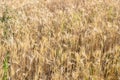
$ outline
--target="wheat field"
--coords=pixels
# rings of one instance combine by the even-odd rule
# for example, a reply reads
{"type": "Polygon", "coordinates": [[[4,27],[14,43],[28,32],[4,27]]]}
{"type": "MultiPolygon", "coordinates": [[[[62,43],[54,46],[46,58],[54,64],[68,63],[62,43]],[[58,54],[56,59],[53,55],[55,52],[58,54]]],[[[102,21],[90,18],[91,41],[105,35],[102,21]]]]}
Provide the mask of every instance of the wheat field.
{"type": "Polygon", "coordinates": [[[120,0],[0,0],[0,80],[120,80],[120,0]]]}

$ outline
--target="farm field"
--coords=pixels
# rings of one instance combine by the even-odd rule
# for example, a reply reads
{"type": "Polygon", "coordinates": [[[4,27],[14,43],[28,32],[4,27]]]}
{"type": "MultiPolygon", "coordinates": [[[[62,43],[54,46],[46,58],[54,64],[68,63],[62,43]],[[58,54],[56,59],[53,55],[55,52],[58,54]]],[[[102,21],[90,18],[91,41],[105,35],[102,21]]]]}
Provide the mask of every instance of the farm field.
{"type": "Polygon", "coordinates": [[[120,80],[120,0],[0,0],[0,80],[120,80]]]}

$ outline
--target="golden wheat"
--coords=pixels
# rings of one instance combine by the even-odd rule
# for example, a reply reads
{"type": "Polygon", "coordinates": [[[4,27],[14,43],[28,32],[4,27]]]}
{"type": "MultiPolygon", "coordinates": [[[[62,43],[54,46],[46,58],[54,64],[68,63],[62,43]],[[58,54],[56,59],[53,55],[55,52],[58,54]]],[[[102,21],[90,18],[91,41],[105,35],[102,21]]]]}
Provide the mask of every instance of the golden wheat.
{"type": "Polygon", "coordinates": [[[120,78],[120,32],[120,0],[16,0],[2,0],[0,3],[0,80],[40,80],[119,80],[120,78]]]}

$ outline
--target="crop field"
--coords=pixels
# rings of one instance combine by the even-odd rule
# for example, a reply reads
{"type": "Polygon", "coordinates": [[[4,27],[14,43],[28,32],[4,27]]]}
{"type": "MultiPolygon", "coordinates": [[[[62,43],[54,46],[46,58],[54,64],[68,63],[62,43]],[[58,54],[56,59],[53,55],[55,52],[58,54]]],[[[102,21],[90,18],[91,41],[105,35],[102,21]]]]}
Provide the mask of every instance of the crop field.
{"type": "Polygon", "coordinates": [[[0,80],[120,80],[120,0],[0,0],[0,80]]]}

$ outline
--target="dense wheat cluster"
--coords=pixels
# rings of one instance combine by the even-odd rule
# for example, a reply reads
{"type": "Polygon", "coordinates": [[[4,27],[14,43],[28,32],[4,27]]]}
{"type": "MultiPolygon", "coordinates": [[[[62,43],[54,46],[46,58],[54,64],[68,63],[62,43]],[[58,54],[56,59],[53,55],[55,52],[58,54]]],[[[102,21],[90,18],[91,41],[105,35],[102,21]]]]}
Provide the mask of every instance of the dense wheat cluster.
{"type": "Polygon", "coordinates": [[[0,0],[0,80],[120,80],[120,0],[0,0]]]}

